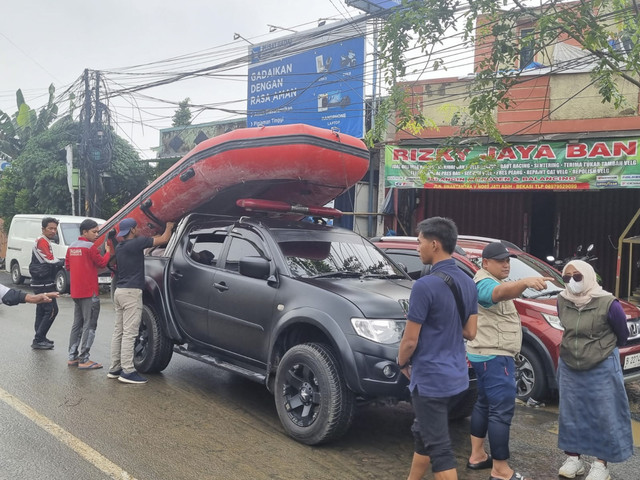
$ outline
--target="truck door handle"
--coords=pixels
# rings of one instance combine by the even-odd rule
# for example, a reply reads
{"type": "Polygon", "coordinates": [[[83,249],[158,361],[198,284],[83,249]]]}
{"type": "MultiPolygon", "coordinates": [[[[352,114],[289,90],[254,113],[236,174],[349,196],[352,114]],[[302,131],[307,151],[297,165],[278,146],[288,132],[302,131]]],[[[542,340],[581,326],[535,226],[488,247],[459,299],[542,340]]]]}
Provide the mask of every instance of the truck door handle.
{"type": "Polygon", "coordinates": [[[215,283],[214,282],[213,287],[222,292],[227,290],[230,288],[223,282],[219,283],[215,283]]]}
{"type": "Polygon", "coordinates": [[[182,278],[184,276],[178,271],[174,271],[170,273],[172,277],[173,278],[177,280],[182,278]]]}

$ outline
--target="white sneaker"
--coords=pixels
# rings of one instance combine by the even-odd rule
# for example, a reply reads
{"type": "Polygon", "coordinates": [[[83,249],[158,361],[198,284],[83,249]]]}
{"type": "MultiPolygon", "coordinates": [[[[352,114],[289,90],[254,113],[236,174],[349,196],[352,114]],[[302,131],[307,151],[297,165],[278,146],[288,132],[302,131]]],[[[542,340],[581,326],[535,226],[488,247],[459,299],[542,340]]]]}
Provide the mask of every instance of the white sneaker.
{"type": "Polygon", "coordinates": [[[592,465],[588,475],[585,480],[611,480],[611,476],[610,476],[608,468],[602,463],[597,461],[593,461],[592,465]]]}
{"type": "MultiPolygon", "coordinates": [[[[567,478],[574,478],[578,475],[581,475],[585,473],[585,465],[583,461],[577,456],[568,456],[567,458],[559,470],[558,475],[567,478]]],[[[592,480],[597,479],[594,477],[592,480]]]]}

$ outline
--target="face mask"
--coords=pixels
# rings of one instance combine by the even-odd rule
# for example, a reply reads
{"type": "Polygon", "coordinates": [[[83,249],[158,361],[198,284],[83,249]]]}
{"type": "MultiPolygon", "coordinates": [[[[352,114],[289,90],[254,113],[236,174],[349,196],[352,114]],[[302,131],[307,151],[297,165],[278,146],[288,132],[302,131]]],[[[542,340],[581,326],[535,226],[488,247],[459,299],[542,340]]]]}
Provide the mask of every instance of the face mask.
{"type": "Polygon", "coordinates": [[[576,282],[572,277],[568,285],[569,290],[574,294],[578,295],[579,294],[583,292],[584,288],[584,280],[579,281],[581,282],[576,282]]]}

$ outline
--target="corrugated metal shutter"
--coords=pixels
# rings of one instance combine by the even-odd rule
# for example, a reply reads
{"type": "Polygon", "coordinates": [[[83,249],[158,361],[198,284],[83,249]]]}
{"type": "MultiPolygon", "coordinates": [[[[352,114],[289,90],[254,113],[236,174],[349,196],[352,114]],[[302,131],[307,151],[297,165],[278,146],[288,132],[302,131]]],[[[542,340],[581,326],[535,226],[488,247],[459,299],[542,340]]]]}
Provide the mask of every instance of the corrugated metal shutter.
{"type": "MultiPolygon", "coordinates": [[[[553,192],[555,208],[544,209],[535,215],[548,215],[547,221],[555,225],[559,220],[559,258],[564,258],[573,254],[578,244],[582,244],[584,249],[591,243],[595,243],[595,253],[598,258],[595,267],[603,277],[604,287],[610,291],[614,291],[618,239],[640,206],[640,189],[623,189],[580,192],[553,192]]],[[[421,190],[419,194],[422,204],[417,210],[412,227],[423,218],[434,216],[449,217],[455,221],[460,233],[504,239],[524,247],[529,252],[536,247],[529,244],[532,212],[537,212],[533,203],[540,198],[536,192],[486,192],[451,190],[421,190]]],[[[625,247],[621,278],[625,279],[628,271],[628,247],[625,247]]],[[[640,221],[628,234],[640,236],[640,221]]],[[[640,248],[634,248],[633,265],[640,259],[640,248]]],[[[637,268],[631,281],[634,287],[640,283],[637,268]]],[[[621,290],[626,296],[626,283],[621,290]]],[[[541,252],[536,252],[539,257],[543,256],[541,252]]]]}
{"type": "MultiPolygon", "coordinates": [[[[581,192],[558,192],[556,199],[556,215],[560,215],[560,257],[564,258],[573,254],[577,245],[582,244],[585,249],[589,243],[595,243],[595,254],[598,258],[595,267],[602,276],[605,289],[614,292],[618,239],[640,206],[640,190],[628,190],[608,190],[581,192]]],[[[624,248],[625,257],[622,262],[623,272],[621,278],[626,278],[628,267],[628,247],[624,248]]],[[[629,235],[640,235],[640,221],[629,233],[629,235]]],[[[639,259],[640,249],[635,248],[633,263],[639,259]]],[[[637,272],[632,272],[634,276],[633,285],[639,284],[637,272]]],[[[621,296],[626,296],[626,285],[621,291],[621,296]]]]}
{"type": "Polygon", "coordinates": [[[442,216],[450,218],[455,221],[460,234],[474,235],[498,238],[510,241],[518,245],[525,244],[525,234],[528,228],[527,207],[530,195],[528,192],[517,192],[511,193],[497,192],[425,190],[425,207],[426,217],[435,216],[442,216]]]}

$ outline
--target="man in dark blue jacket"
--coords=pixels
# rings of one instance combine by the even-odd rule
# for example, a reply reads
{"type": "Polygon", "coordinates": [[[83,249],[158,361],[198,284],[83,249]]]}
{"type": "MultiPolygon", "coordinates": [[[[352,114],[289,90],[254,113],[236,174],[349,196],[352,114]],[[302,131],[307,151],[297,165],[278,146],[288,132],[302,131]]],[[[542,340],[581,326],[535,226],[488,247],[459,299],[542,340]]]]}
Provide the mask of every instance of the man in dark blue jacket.
{"type": "Polygon", "coordinates": [[[51,303],[53,298],[57,298],[59,294],[56,292],[51,292],[35,294],[29,294],[23,291],[7,287],[4,285],[0,284],[0,298],[5,305],[12,306],[17,305],[20,303],[33,303],[37,304],[42,303],[51,303]]]}

